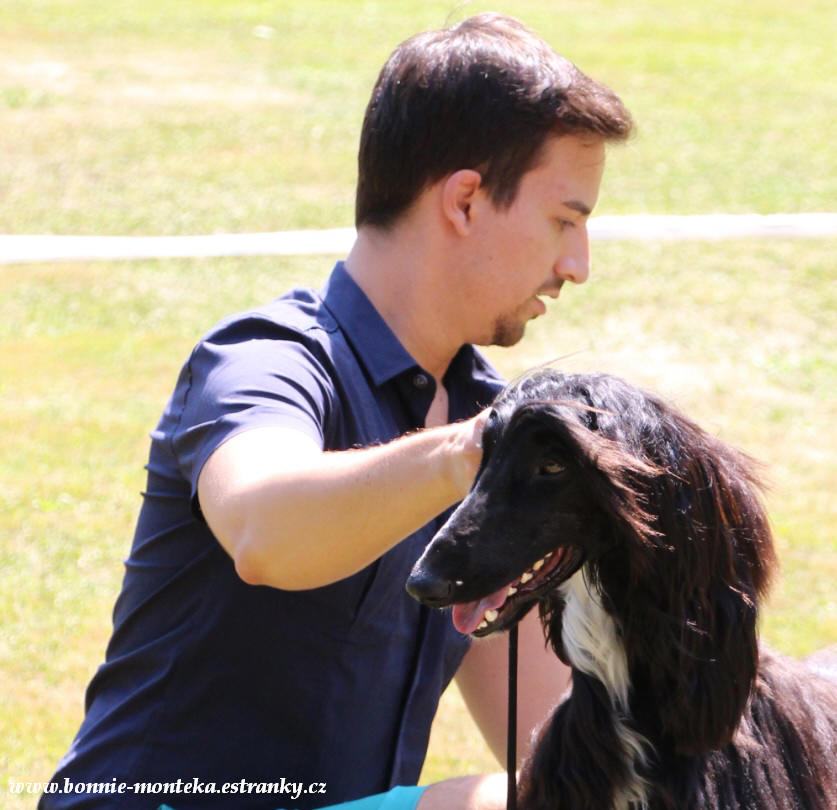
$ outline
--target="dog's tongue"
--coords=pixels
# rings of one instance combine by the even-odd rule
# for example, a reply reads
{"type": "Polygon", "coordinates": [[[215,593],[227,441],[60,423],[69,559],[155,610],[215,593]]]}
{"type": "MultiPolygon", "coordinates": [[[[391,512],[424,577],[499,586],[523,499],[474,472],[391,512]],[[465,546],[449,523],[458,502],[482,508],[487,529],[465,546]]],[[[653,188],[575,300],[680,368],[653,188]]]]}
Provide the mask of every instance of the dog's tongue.
{"type": "Polygon", "coordinates": [[[476,602],[455,604],[452,609],[452,618],[454,626],[460,633],[467,635],[473,632],[482,621],[484,615],[487,610],[499,608],[505,601],[508,590],[507,585],[493,593],[476,602]]]}

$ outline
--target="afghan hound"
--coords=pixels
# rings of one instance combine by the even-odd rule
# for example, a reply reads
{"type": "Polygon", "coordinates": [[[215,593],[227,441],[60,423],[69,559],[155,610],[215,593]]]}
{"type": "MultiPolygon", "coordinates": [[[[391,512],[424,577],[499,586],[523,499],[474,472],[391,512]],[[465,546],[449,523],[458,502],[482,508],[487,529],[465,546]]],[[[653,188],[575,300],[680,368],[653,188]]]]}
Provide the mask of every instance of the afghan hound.
{"type": "Polygon", "coordinates": [[[757,643],[758,610],[777,562],[753,462],[711,436],[660,399],[611,376],[538,371],[509,386],[496,400],[483,432],[484,457],[471,491],[431,542],[411,573],[407,588],[419,601],[438,607],[452,606],[453,620],[459,631],[481,637],[508,628],[538,603],[547,642],[572,671],[572,687],[541,728],[532,753],[523,766],[518,801],[521,810],[837,810],[837,685],[795,662],[767,651],[757,643]]]}

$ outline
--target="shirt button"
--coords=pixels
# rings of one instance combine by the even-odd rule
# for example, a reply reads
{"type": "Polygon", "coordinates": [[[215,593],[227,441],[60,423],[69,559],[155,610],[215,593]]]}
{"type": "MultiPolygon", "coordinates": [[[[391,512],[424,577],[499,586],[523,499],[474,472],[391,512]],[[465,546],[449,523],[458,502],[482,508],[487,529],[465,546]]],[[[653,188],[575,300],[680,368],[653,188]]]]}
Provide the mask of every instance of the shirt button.
{"type": "Polygon", "coordinates": [[[419,373],[414,376],[412,381],[414,386],[419,389],[425,389],[429,384],[429,379],[427,375],[423,373],[419,373]]]}

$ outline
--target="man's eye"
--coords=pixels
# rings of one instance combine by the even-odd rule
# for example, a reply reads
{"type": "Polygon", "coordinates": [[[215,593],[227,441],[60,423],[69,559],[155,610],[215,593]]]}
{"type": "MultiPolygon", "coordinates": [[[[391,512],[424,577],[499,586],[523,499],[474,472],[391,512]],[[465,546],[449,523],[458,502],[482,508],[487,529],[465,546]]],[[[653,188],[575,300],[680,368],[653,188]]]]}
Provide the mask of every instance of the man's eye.
{"type": "Polygon", "coordinates": [[[558,462],[550,459],[547,459],[540,462],[537,469],[538,475],[551,476],[556,475],[564,471],[566,467],[558,462]]]}

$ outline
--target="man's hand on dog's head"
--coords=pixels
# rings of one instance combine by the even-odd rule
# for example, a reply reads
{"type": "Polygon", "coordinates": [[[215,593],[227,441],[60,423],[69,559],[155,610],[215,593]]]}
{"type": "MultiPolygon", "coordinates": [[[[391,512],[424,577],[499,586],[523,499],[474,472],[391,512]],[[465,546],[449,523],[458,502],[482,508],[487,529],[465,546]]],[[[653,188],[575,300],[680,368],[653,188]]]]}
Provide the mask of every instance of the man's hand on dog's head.
{"type": "Polygon", "coordinates": [[[451,424],[442,429],[451,431],[451,440],[454,444],[454,450],[452,454],[453,464],[451,474],[461,492],[462,498],[466,495],[470,488],[482,460],[482,433],[491,410],[490,406],[468,420],[451,424]]]}

